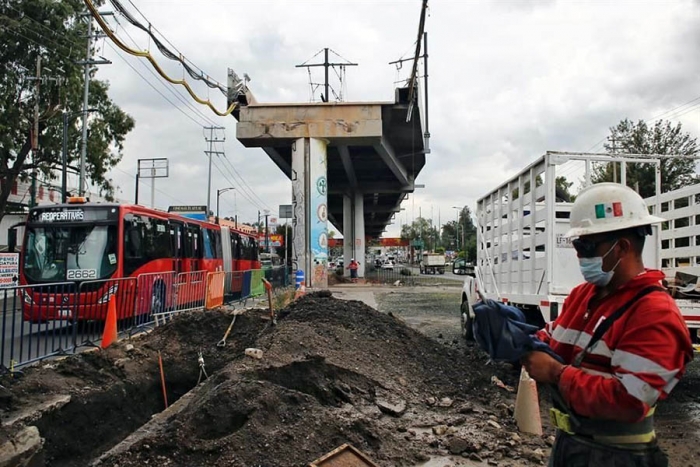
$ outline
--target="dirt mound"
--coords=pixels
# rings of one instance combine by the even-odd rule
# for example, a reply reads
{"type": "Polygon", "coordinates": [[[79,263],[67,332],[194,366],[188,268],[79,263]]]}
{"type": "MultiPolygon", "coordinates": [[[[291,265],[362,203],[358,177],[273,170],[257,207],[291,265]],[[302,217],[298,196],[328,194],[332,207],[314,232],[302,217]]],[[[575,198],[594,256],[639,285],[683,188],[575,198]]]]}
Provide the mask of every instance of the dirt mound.
{"type": "Polygon", "coordinates": [[[86,353],[29,370],[24,378],[10,381],[11,402],[7,411],[33,404],[50,394],[69,394],[73,398],[65,407],[46,414],[36,424],[46,441],[48,465],[65,466],[86,465],[147,422],[135,435],[102,459],[99,465],[140,466],[144,465],[201,466],[288,466],[303,465],[346,442],[364,451],[381,466],[415,465],[435,454],[453,453],[474,459],[529,458],[539,463],[543,439],[517,437],[512,421],[512,395],[489,382],[494,374],[512,385],[516,375],[505,365],[485,365],[486,357],[474,348],[457,349],[444,346],[406,326],[398,317],[378,312],[360,302],[338,300],[325,293],[308,294],[279,313],[278,325],[272,326],[264,310],[250,310],[237,317],[225,347],[217,347],[233,315],[216,311],[183,314],[142,338],[124,341],[103,352],[86,353]],[[163,407],[157,359],[159,351],[164,361],[168,400],[173,407],[149,421],[163,407]],[[250,346],[264,350],[261,361],[244,356],[244,350],[250,346]],[[209,377],[198,387],[200,351],[209,377]],[[180,403],[175,401],[196,386],[180,403]]]}

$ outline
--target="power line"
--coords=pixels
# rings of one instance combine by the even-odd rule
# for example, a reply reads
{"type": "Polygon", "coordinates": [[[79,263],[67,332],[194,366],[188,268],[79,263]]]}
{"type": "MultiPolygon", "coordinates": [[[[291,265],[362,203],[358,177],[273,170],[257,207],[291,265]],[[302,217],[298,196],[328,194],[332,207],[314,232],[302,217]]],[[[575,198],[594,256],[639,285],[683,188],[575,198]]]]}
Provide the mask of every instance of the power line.
{"type": "MultiPolygon", "coordinates": [[[[172,94],[191,111],[204,120],[214,126],[216,126],[216,123],[199,110],[186,101],[182,94],[176,91],[175,86],[170,83],[164,85],[156,73],[149,67],[145,65],[142,61],[137,61],[159,82],[172,94]]],[[[135,46],[140,48],[139,44],[132,37],[121,24],[115,16],[116,23],[123,28],[126,35],[131,39],[135,46]]],[[[109,46],[114,50],[116,50],[113,46],[109,46]]]]}
{"type": "Polygon", "coordinates": [[[152,88],[162,97],[176,109],[186,117],[192,121],[198,126],[203,126],[202,122],[197,120],[178,106],[157,88],[142,74],[126,59],[110,44],[107,45],[115,51],[117,56],[121,59],[136,73],[152,88]]]}
{"type": "Polygon", "coordinates": [[[243,186],[249,190],[253,197],[257,198],[266,208],[272,210],[255,192],[248,184],[245,179],[238,171],[228,158],[224,156],[224,165],[228,164],[228,166],[238,177],[241,181],[243,186]]]}
{"type": "MultiPolygon", "coordinates": [[[[53,36],[57,39],[64,41],[71,46],[71,53],[73,47],[82,48],[83,44],[71,39],[67,36],[64,36],[57,33],[51,28],[50,28],[36,19],[30,16],[24,11],[18,9],[8,4],[6,6],[15,11],[22,14],[22,18],[17,19],[4,15],[0,15],[10,20],[19,22],[21,19],[26,18],[35,23],[47,31],[53,36]]],[[[36,32],[37,35],[41,33],[36,32]]]]}
{"type": "MultiPolygon", "coordinates": [[[[247,201],[257,209],[264,209],[252,199],[249,196],[245,191],[241,190],[237,190],[247,201]]],[[[233,181],[224,173],[214,159],[213,164],[217,170],[224,178],[227,182],[233,186],[238,185],[233,181]]]]}

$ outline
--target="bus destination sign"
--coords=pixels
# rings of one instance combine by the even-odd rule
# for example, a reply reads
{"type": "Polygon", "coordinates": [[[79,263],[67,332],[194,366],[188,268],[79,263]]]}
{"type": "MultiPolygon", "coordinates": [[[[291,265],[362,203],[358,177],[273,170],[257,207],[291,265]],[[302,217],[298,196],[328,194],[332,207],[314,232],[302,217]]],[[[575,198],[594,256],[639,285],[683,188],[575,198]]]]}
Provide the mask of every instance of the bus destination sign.
{"type": "Polygon", "coordinates": [[[65,209],[67,210],[55,211],[45,211],[40,213],[39,222],[59,222],[84,221],[84,211],[81,209],[65,209]]]}

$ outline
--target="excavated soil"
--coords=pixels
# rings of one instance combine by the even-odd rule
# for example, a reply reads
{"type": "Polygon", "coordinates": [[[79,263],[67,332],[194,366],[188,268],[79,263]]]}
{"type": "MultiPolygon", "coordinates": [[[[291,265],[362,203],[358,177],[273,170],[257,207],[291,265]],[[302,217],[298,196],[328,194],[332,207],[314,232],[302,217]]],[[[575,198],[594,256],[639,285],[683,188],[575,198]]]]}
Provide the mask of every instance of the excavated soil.
{"type": "MultiPolygon", "coordinates": [[[[185,314],[141,337],[118,343],[104,351],[88,352],[28,369],[23,378],[2,380],[7,389],[0,399],[5,421],[26,409],[58,396],[70,395],[70,402],[24,422],[37,426],[44,440],[47,466],[82,466],[91,464],[109,466],[303,466],[346,442],[352,444],[381,466],[414,466],[451,453],[467,465],[484,460],[501,465],[542,465],[551,441],[549,432],[542,437],[518,435],[512,421],[513,394],[491,384],[493,375],[514,386],[517,375],[510,366],[487,365],[485,356],[479,350],[442,344],[408,327],[397,315],[380,313],[360,302],[334,299],[329,292],[319,292],[299,299],[280,312],[276,327],[266,317],[266,310],[249,310],[237,317],[225,347],[216,347],[232,318],[231,312],[213,311],[185,314]],[[158,351],[163,358],[169,408],[165,413],[158,366],[158,351]],[[263,359],[257,360],[243,354],[248,346],[263,350],[263,359]],[[208,376],[200,383],[199,351],[203,357],[208,376]]],[[[3,437],[22,424],[18,422],[4,429],[3,437]]]]}

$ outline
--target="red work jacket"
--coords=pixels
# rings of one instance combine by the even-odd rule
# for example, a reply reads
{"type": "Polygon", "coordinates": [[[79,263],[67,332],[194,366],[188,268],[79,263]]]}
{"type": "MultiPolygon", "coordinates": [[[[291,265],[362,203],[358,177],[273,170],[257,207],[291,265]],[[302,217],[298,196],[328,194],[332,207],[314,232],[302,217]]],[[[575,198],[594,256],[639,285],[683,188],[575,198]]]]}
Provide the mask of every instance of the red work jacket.
{"type": "MultiPolygon", "coordinates": [[[[559,390],[566,401],[575,412],[585,417],[631,422],[642,420],[657,401],[666,398],[684,372],[685,366],[692,358],[693,352],[688,330],[673,298],[663,291],[654,291],[641,298],[622,315],[590,351],[579,368],[567,367],[562,374],[559,383],[559,390]]],[[[537,335],[568,363],[572,363],[576,355],[586,347],[599,323],[617,310],[643,288],[659,284],[664,277],[663,271],[647,270],[631,280],[597,303],[588,305],[597,288],[587,283],[577,286],[566,299],[562,314],[551,323],[537,335]]]]}

